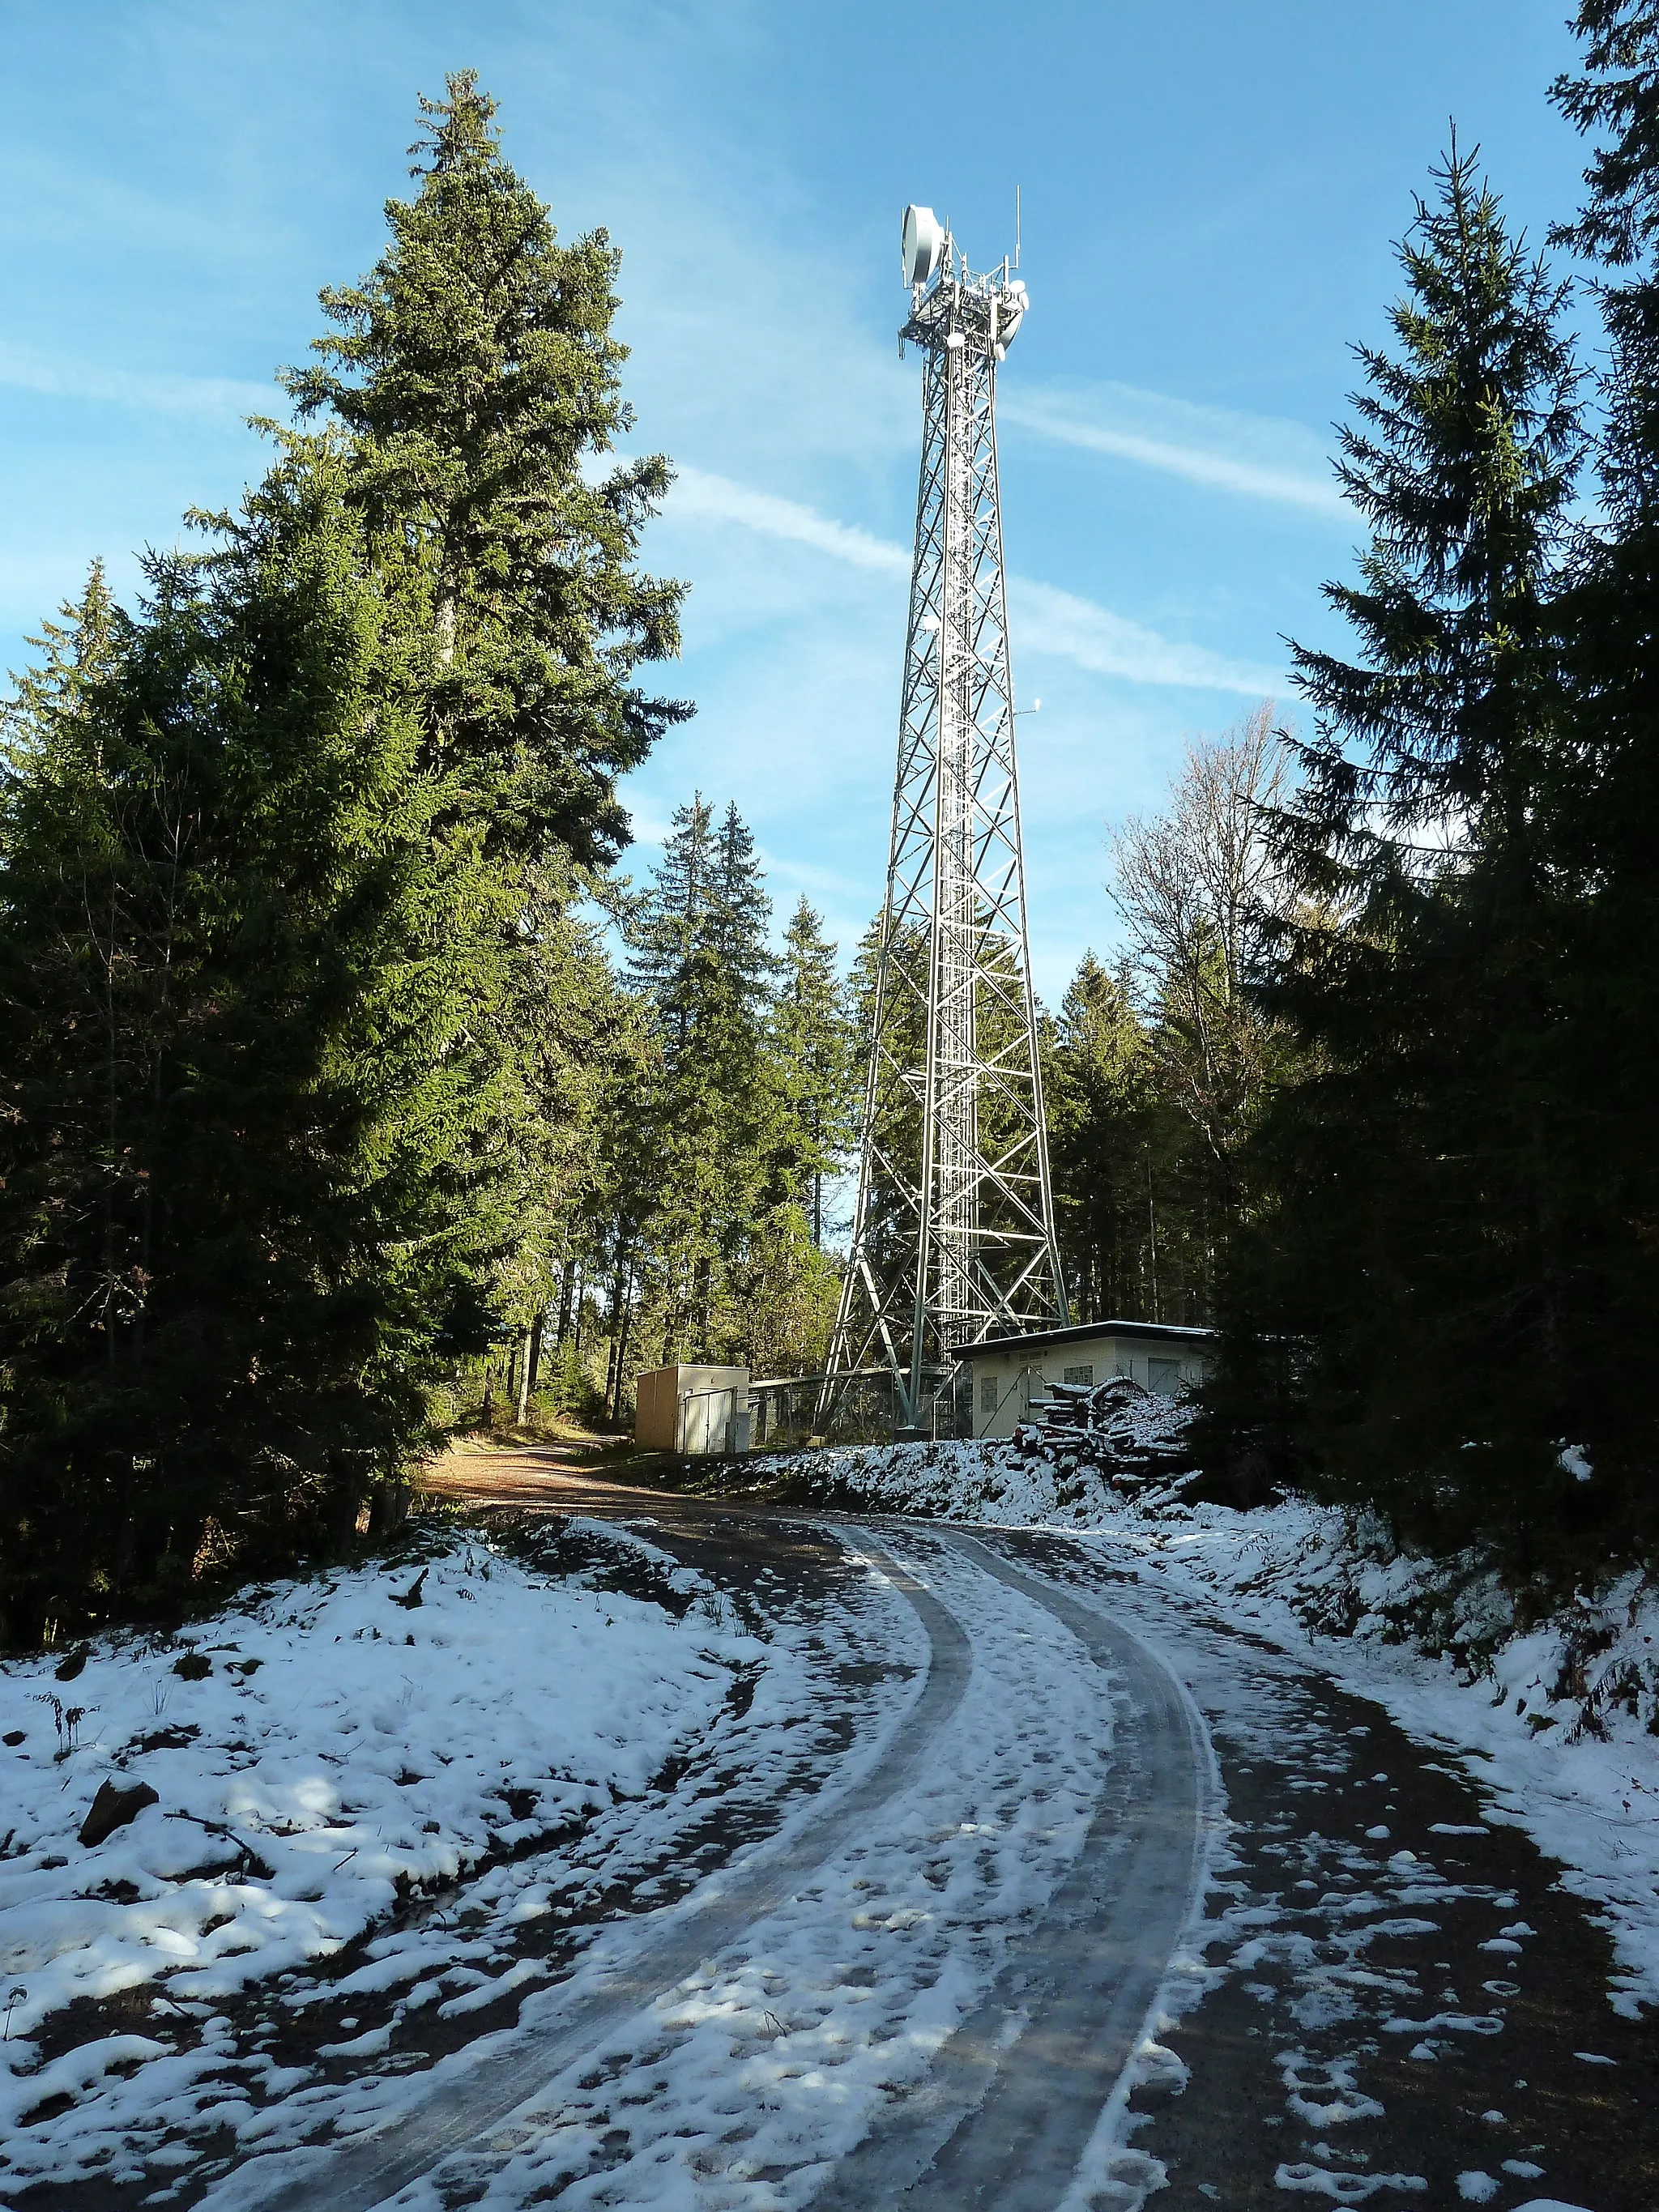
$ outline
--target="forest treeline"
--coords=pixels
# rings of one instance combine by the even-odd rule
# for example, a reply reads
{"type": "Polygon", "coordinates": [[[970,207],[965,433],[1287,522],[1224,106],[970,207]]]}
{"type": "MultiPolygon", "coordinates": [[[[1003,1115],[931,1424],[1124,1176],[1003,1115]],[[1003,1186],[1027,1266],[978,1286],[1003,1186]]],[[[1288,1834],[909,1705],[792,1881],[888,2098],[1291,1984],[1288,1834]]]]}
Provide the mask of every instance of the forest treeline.
{"type": "MultiPolygon", "coordinates": [[[[295,417],[235,512],[195,515],[194,550],[148,556],[139,604],[116,605],[100,573],[50,626],[4,713],[0,803],[0,1641],[47,1639],[338,1546],[394,1500],[411,1464],[459,1422],[540,1408],[622,1422],[637,1370],[681,1356],[809,1375],[828,1349],[860,1103],[873,934],[842,956],[805,900],[778,930],[750,833],[734,807],[694,795],[642,881],[622,872],[629,829],[616,785],[691,708],[661,688],[685,586],[642,571],[641,536],[672,480],[664,459],[625,459],[617,252],[603,231],[566,242],[501,153],[490,99],[465,74],[424,111],[413,185],[368,276],[322,295],[327,331],[283,381],[295,417]]],[[[1386,344],[1365,350],[1338,474],[1367,536],[1354,579],[1327,586],[1349,652],[1293,648],[1298,702],[1191,743],[1165,809],[1114,838],[1100,941],[1042,1030],[1056,1206],[1074,1315],[1215,1322],[1223,1353],[1202,1421],[1212,1480],[1243,1499],[1288,1482],[1375,1507],[1420,1541],[1496,1540],[1521,1567],[1652,1550],[1659,1208],[1654,1163],[1659,832],[1659,10],[1634,0],[1585,0],[1582,69],[1552,95],[1593,146],[1585,206],[1539,255],[1512,234],[1474,155],[1451,151],[1418,206],[1386,344]]]]}
{"type": "MultiPolygon", "coordinates": [[[[1377,1511],[1406,1540],[1443,1549],[1480,1540],[1515,1573],[1568,1577],[1653,1552],[1659,1528],[1659,11],[1647,0],[1586,0],[1575,21],[1583,64],[1551,88],[1556,107],[1592,142],[1585,204],[1536,252],[1512,231],[1474,152],[1452,148],[1432,176],[1398,255],[1403,282],[1382,345],[1364,348],[1336,473],[1367,534],[1353,578],[1326,586],[1347,651],[1291,646],[1303,736],[1261,714],[1223,741],[1194,744],[1166,816],[1119,839],[1115,883],[1131,957],[1121,982],[1091,975],[1087,993],[1106,1066],[1152,1064],[1187,1125],[1164,1182],[1178,1196],[1181,1285],[1220,1330],[1220,1369],[1205,1398],[1200,1449],[1212,1484],[1247,1502],[1287,1484],[1377,1511]]],[[[1109,1146],[1121,1174],[1093,1177],[1084,1206],[1115,1194],[1097,1243],[1105,1266],[1133,1207],[1128,1148],[1109,1146]]],[[[1060,1156],[1106,1122],[1057,1097],[1060,1156]]]]}
{"type": "Polygon", "coordinates": [[[46,632],[4,711],[0,870],[0,1642],[52,1641],[100,1618],[171,1608],[198,1587],[331,1552],[396,1510],[411,1464],[459,1423],[528,1405],[620,1418],[637,1367],[707,1350],[788,1371],[821,1360],[837,1282],[824,1246],[825,1186],[847,1153],[858,1092],[852,1019],[834,948],[803,900],[775,950],[770,908],[746,826],[696,798],[678,811],[659,866],[638,887],[616,866],[629,836],[615,785],[690,708],[643,680],[676,652],[683,585],[641,573],[639,539],[672,477],[662,458],[617,461],[613,445],[632,425],[613,329],[619,257],[603,231],[562,245],[546,209],[504,160],[489,97],[465,73],[423,109],[410,199],[389,204],[386,249],[361,284],[327,290],[312,364],[282,374],[295,427],[265,422],[271,464],[235,513],[193,514],[195,550],[148,556],[137,610],[116,605],[100,570],[46,632]]]}
{"type": "Polygon", "coordinates": [[[1443,1548],[1480,1539],[1516,1573],[1565,1576],[1652,1552],[1659,1529],[1659,9],[1635,0],[1588,0],[1577,18],[1584,64],[1551,88],[1557,107],[1593,142],[1584,207],[1548,240],[1579,272],[1514,234],[1474,154],[1451,147],[1403,240],[1387,343],[1358,350],[1362,377],[1336,464],[1343,490],[1369,533],[1353,579],[1326,586],[1348,651],[1291,647],[1306,736],[1252,729],[1193,752],[1171,815],[1120,853],[1120,891],[1136,957],[1178,941],[1184,904],[1194,957],[1167,969],[1165,1009],[1194,1069],[1183,1100],[1204,1137],[1202,1237],[1222,1359],[1206,1402],[1201,1449],[1212,1480],[1246,1500],[1286,1482],[1378,1511],[1407,1540],[1443,1548]],[[1233,884],[1246,887],[1238,927],[1229,919],[1233,884]]]}

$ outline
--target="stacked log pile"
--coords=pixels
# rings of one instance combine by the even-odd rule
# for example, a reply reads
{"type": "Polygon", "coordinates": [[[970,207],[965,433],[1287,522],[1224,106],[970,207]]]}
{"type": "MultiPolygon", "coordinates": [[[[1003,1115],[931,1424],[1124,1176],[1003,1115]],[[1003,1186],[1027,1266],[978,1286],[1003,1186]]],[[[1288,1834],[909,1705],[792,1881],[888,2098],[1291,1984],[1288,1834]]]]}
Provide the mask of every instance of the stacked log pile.
{"type": "Polygon", "coordinates": [[[1048,1397],[1033,1406],[1035,1419],[1017,1429],[1010,1447],[1016,1456],[1042,1459],[1061,1477],[1092,1474],[1114,1488],[1133,1491],[1150,1482],[1163,1485],[1195,1473],[1190,1452],[1191,1407],[1183,1401],[1152,1393],[1127,1376],[1118,1376],[1097,1385],[1050,1384],[1048,1397]]]}

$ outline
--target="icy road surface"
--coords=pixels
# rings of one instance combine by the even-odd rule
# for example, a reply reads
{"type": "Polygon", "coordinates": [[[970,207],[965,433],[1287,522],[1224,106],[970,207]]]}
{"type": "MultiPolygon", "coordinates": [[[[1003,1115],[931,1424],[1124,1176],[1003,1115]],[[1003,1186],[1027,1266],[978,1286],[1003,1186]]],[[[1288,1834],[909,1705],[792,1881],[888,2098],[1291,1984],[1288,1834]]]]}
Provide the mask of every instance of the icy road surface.
{"type": "Polygon", "coordinates": [[[663,2207],[663,2212],[922,2211],[1121,2212],[1342,2204],[1649,2212],[1659,2203],[1651,2030],[1608,2007],[1607,1940],[1522,1835],[1490,1821],[1465,1767],[1191,1598],[1160,1589],[1105,1539],[759,1516],[590,1484],[566,1494],[708,1615],[707,1637],[674,1645],[641,1616],[658,1681],[684,1677],[690,1727],[657,1772],[600,1789],[580,1833],[550,1840],[529,1820],[474,1872],[282,1977],[152,1980],[52,2046],[50,2020],[11,2106],[0,2199],[23,2212],[95,2212],[151,2203],[234,2208],[663,2207]],[[711,1664],[747,1686],[720,1709],[711,1664]]]}

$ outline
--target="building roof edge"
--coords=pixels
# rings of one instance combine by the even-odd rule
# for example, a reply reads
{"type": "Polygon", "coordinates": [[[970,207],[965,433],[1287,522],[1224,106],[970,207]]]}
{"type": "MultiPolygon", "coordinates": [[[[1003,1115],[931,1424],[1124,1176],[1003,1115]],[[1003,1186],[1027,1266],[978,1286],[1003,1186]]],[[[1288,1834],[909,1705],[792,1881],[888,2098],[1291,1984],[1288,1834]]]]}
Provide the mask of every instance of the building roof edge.
{"type": "Polygon", "coordinates": [[[1194,1342],[1214,1342],[1218,1332],[1209,1327],[1111,1320],[1007,1336],[988,1337],[957,1348],[953,1355],[959,1363],[982,1353],[1037,1349],[1050,1345],[1073,1343],[1101,1337],[1121,1337],[1133,1340],[1174,1340],[1194,1342]]]}

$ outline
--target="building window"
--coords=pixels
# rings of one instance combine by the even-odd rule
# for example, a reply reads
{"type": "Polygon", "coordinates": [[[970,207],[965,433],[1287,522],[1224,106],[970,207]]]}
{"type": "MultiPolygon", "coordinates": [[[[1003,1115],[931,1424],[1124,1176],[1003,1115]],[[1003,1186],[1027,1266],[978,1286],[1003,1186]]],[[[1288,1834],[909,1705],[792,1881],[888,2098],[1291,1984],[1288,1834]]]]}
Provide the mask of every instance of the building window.
{"type": "Polygon", "coordinates": [[[1063,1373],[1063,1381],[1067,1384],[1092,1385],[1094,1378],[1094,1370],[1091,1363],[1087,1364],[1066,1365],[1063,1373]]]}
{"type": "Polygon", "coordinates": [[[985,1413],[994,1413],[998,1408],[999,1395],[997,1378],[990,1374],[981,1377],[980,1390],[981,1411],[985,1413]]]}
{"type": "Polygon", "coordinates": [[[1150,1359],[1148,1364],[1148,1380],[1150,1390],[1157,1394],[1172,1396],[1177,1393],[1181,1382],[1181,1366],[1178,1359],[1150,1359]]]}

